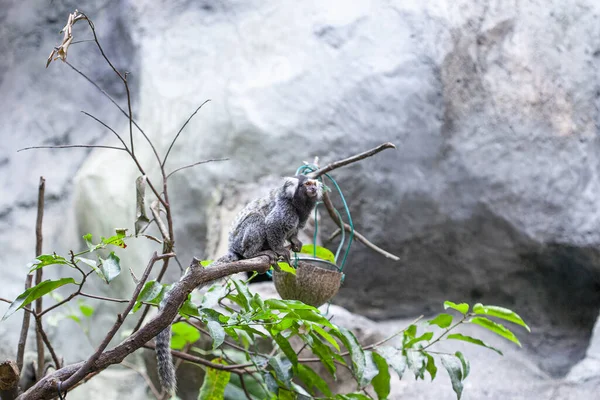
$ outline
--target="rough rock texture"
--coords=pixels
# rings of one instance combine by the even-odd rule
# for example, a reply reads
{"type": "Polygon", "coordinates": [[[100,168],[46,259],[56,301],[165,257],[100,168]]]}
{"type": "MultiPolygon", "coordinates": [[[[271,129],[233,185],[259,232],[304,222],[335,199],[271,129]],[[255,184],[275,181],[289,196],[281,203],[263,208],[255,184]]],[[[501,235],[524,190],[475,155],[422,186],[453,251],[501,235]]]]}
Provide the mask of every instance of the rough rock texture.
{"type": "MultiPolygon", "coordinates": [[[[378,320],[437,312],[443,299],[504,305],[518,311],[533,327],[532,335],[522,335],[525,349],[519,356],[554,377],[563,376],[585,355],[600,305],[600,216],[596,204],[600,193],[598,133],[599,129],[600,3],[594,0],[506,1],[458,1],[264,2],[176,2],[141,0],[124,9],[120,1],[105,1],[88,7],[120,67],[134,71],[136,117],[164,153],[182,123],[204,99],[212,99],[186,128],[168,161],[169,169],[207,158],[226,156],[231,160],[177,173],[171,181],[178,253],[183,261],[206,254],[207,228],[206,208],[218,183],[254,181],[266,175],[289,175],[304,161],[318,155],[327,162],[389,140],[399,148],[335,173],[348,199],[357,228],[380,246],[401,255],[401,262],[393,263],[356,244],[352,252],[345,285],[335,302],[378,320]]],[[[105,101],[65,66],[53,66],[42,75],[42,67],[70,6],[63,1],[53,5],[12,0],[0,9],[1,50],[0,81],[3,146],[0,152],[0,176],[3,194],[0,200],[0,268],[9,284],[2,297],[16,296],[24,279],[16,266],[25,265],[33,251],[34,199],[38,176],[44,173],[49,181],[48,235],[65,232],[62,209],[67,208],[72,176],[84,158],[84,151],[14,154],[17,148],[37,143],[77,143],[99,140],[107,133],[75,113],[79,108],[90,109],[124,133],[122,122],[105,101]]],[[[76,177],[74,222],[77,234],[109,235],[114,227],[133,227],[135,167],[120,154],[98,151],[89,158],[76,177]]],[[[537,372],[519,374],[508,366],[508,378],[532,398],[584,398],[588,387],[597,387],[597,379],[559,387],[552,379],[531,380],[537,372]]],[[[71,62],[87,66],[108,91],[122,97],[108,70],[81,45],[69,55],[71,62]]],[[[125,264],[139,270],[145,263],[153,244],[139,242],[122,255],[125,264]]],[[[481,383],[481,398],[507,398],[502,388],[481,383]]],[[[140,144],[140,157],[156,181],[151,153],[140,144]]],[[[131,284],[121,283],[113,290],[126,292],[131,284]]],[[[15,336],[9,336],[9,350],[14,349],[15,336]]],[[[73,238],[64,248],[79,247],[73,238]]]]}

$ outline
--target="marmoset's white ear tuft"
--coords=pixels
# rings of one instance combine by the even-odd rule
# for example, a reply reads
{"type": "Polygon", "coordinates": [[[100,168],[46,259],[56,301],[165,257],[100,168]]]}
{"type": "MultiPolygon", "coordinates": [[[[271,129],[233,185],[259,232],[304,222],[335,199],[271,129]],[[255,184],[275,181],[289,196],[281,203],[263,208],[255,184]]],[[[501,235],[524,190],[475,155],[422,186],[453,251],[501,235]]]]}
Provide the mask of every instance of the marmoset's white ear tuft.
{"type": "Polygon", "coordinates": [[[286,177],[285,179],[284,188],[286,197],[293,198],[295,194],[299,184],[299,179],[295,177],[286,177]]]}

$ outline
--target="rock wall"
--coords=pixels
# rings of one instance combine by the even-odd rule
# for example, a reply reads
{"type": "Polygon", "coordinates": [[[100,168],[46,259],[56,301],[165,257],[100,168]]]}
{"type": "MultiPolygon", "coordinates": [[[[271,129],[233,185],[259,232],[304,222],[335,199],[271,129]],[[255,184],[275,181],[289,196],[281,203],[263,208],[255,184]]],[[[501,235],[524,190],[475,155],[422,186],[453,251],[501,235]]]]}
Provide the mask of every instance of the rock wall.
{"type": "MultiPolygon", "coordinates": [[[[303,161],[318,155],[325,162],[346,156],[390,140],[399,147],[336,173],[351,207],[356,227],[372,241],[402,257],[397,264],[354,244],[344,287],[335,302],[354,311],[379,320],[439,312],[443,300],[495,303],[515,309],[533,326],[533,334],[522,337],[527,354],[552,376],[562,376],[585,355],[600,305],[599,218],[599,122],[600,4],[595,1],[450,1],[208,2],[139,0],[134,2],[106,1],[89,10],[120,67],[132,71],[135,116],[163,154],[182,123],[205,99],[212,99],[187,126],[168,161],[169,169],[208,158],[229,157],[230,161],[204,165],[175,174],[171,182],[178,254],[183,261],[206,254],[207,210],[216,187],[223,183],[252,182],[264,177],[292,174],[303,161]]],[[[106,132],[75,112],[86,107],[119,129],[124,123],[104,99],[65,65],[53,65],[44,73],[42,66],[71,5],[62,2],[52,8],[32,2],[11,1],[0,13],[5,58],[0,61],[4,145],[0,154],[3,194],[0,204],[0,241],[6,250],[0,257],[0,266],[12,284],[6,298],[19,292],[23,272],[12,265],[24,265],[32,254],[35,188],[40,174],[47,175],[50,207],[47,236],[64,231],[63,209],[73,209],[70,240],[56,240],[53,246],[71,248],[78,234],[107,235],[114,227],[133,226],[135,166],[118,154],[97,150],[82,164],[85,151],[14,153],[17,148],[39,143],[109,142],[106,132]],[[33,13],[37,23],[23,16],[33,13]]],[[[70,62],[84,67],[120,100],[123,94],[108,71],[83,43],[69,53],[70,62]]],[[[133,244],[123,255],[123,262],[135,270],[145,264],[152,244],[133,244]]],[[[139,154],[153,179],[157,177],[152,155],[138,138],[139,154]]]]}

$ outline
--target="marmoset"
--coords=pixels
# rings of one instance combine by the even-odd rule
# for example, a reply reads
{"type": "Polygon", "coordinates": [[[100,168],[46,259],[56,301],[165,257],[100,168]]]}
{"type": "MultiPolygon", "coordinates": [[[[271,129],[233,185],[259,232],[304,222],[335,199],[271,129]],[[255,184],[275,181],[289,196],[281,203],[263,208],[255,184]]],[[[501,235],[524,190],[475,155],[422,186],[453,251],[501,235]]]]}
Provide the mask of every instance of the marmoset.
{"type": "MultiPolygon", "coordinates": [[[[252,258],[261,255],[269,255],[272,263],[276,264],[277,258],[281,257],[287,262],[291,264],[289,251],[286,245],[289,241],[291,250],[295,252],[300,251],[302,245],[297,236],[300,229],[304,228],[310,214],[322,196],[323,186],[318,180],[309,178],[304,175],[285,178],[283,185],[274,189],[266,196],[252,201],[237,215],[229,231],[228,246],[228,253],[214,262],[216,263],[231,262],[236,260],[252,258]]],[[[176,389],[176,382],[175,371],[170,350],[171,330],[170,325],[156,336],[156,349],[159,378],[162,386],[169,393],[174,394],[176,389]]],[[[168,292],[162,301],[165,302],[168,297],[168,292]]]]}

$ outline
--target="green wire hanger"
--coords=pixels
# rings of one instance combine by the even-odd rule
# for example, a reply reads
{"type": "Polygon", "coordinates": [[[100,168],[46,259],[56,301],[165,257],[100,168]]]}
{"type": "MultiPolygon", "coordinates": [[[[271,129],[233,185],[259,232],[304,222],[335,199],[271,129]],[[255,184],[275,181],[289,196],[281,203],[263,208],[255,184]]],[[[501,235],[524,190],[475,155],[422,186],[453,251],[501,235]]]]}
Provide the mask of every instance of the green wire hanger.
{"type": "MultiPolygon", "coordinates": [[[[346,214],[350,228],[350,232],[347,245],[340,265],[337,266],[340,254],[345,242],[346,238],[345,230],[344,226],[340,226],[341,234],[341,240],[339,245],[335,254],[335,264],[339,271],[342,272],[346,262],[354,236],[354,227],[350,211],[341,189],[335,180],[328,173],[323,174],[328,178],[335,187],[342,201],[346,214]]],[[[318,202],[315,208],[315,228],[313,238],[313,257],[317,259],[316,252],[316,244],[318,233],[318,223],[317,214],[319,205],[323,204],[322,202],[318,202]]],[[[315,171],[319,168],[313,164],[306,164],[299,167],[296,172],[296,175],[310,173],[315,171]]],[[[339,220],[343,223],[343,219],[338,211],[335,208],[334,210],[339,220]]],[[[298,256],[295,252],[296,265],[297,267],[298,256]]],[[[317,178],[322,182],[322,177],[317,178]]]]}

